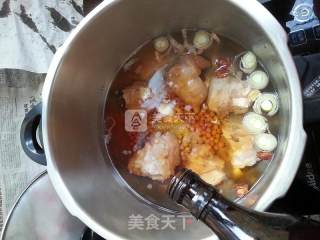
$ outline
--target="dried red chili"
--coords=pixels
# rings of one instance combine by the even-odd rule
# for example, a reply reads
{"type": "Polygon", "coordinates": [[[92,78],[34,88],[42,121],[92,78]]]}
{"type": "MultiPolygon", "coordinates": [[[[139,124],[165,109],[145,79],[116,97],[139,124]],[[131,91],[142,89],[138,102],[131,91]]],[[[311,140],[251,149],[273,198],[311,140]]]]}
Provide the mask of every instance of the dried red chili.
{"type": "Polygon", "coordinates": [[[214,63],[216,67],[215,73],[216,77],[221,78],[227,77],[230,72],[230,68],[232,64],[232,60],[230,58],[220,57],[222,58],[217,58],[214,63]]]}

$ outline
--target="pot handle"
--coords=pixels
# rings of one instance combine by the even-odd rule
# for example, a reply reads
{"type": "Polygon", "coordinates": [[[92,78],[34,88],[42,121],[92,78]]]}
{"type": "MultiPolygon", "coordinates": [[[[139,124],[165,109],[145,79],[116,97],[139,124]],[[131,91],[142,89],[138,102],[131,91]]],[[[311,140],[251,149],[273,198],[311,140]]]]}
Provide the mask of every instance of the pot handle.
{"type": "Polygon", "coordinates": [[[41,119],[42,107],[42,103],[39,103],[28,112],[25,117],[22,123],[20,131],[20,139],[22,147],[27,156],[31,158],[35,162],[42,165],[47,165],[45,154],[42,145],[42,138],[41,119]],[[39,134],[39,140],[38,142],[37,135],[37,129],[39,134]]]}
{"type": "Polygon", "coordinates": [[[304,98],[303,101],[303,105],[304,111],[303,116],[304,124],[309,125],[307,124],[320,123],[320,112],[318,109],[320,105],[320,97],[312,97],[310,98],[304,98]]]}

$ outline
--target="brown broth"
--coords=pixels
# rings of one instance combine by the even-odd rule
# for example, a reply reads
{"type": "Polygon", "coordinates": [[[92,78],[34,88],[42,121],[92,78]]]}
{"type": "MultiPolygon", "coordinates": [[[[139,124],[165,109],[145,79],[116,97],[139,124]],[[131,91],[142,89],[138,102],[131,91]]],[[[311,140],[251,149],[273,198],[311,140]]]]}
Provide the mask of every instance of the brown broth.
{"type": "MultiPolygon", "coordinates": [[[[127,169],[129,159],[133,155],[134,151],[133,146],[138,144],[138,148],[142,148],[150,132],[149,130],[144,133],[130,133],[125,130],[124,114],[126,109],[124,100],[120,91],[138,80],[148,81],[154,72],[143,72],[138,73],[134,71],[140,63],[153,64],[159,64],[155,60],[153,45],[151,41],[141,48],[131,59],[138,59],[127,72],[122,66],[113,82],[109,91],[105,109],[105,116],[106,128],[111,133],[111,137],[107,147],[108,152],[115,167],[124,180],[140,195],[141,195],[149,201],[155,203],[161,201],[163,202],[162,207],[174,210],[169,203],[168,197],[163,195],[166,187],[166,182],[163,183],[150,180],[149,178],[135,176],[129,173],[127,169]],[[152,184],[154,191],[149,191],[145,189],[152,184]],[[157,193],[162,191],[162,196],[157,193]]],[[[246,168],[242,170],[243,174],[239,177],[234,177],[233,169],[226,153],[224,157],[226,162],[225,171],[229,179],[218,186],[226,196],[232,199],[236,198],[234,191],[226,190],[230,185],[239,184],[248,184],[251,188],[261,175],[264,168],[265,163],[259,163],[252,167],[246,168]]],[[[217,57],[234,57],[244,51],[244,48],[232,41],[221,36],[221,45],[214,45],[207,50],[201,55],[211,60],[217,57]]],[[[178,33],[176,39],[179,40],[178,33]]],[[[148,113],[148,118],[151,116],[148,113]]]]}

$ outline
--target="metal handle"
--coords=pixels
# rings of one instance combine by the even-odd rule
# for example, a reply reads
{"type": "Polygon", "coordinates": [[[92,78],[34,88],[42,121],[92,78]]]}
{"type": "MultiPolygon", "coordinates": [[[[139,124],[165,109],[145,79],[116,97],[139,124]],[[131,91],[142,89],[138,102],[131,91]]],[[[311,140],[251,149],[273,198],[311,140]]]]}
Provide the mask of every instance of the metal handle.
{"type": "Polygon", "coordinates": [[[41,145],[42,138],[41,123],[42,103],[39,103],[39,104],[32,108],[26,115],[22,123],[20,131],[20,139],[22,147],[27,156],[29,157],[35,162],[42,165],[47,165],[45,154],[43,149],[41,145]],[[38,142],[37,137],[37,130],[39,127],[39,133],[40,143],[38,142]]]}

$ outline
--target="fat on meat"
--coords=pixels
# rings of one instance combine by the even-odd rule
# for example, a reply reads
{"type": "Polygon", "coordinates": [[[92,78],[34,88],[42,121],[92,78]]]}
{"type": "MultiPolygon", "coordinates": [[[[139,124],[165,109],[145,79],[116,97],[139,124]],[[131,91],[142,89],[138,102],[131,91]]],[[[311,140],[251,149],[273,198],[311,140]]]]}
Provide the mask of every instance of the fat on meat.
{"type": "Polygon", "coordinates": [[[157,132],[151,136],[149,141],[145,145],[144,147],[136,152],[129,161],[128,168],[129,172],[135,175],[148,177],[154,180],[164,181],[174,174],[175,169],[180,163],[179,143],[177,139],[173,134],[169,132],[163,133],[157,132]]]}

